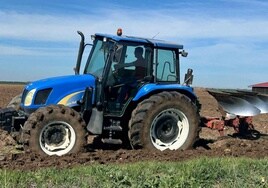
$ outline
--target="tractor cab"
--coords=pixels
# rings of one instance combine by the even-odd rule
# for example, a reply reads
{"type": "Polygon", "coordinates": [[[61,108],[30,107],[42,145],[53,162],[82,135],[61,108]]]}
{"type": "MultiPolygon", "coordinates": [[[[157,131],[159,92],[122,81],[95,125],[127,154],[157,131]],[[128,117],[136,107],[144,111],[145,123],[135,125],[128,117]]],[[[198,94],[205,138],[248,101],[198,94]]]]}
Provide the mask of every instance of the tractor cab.
{"type": "MultiPolygon", "coordinates": [[[[167,89],[174,90],[180,83],[180,76],[179,55],[181,54],[185,56],[182,45],[174,44],[159,40],[142,38],[120,35],[96,34],[92,36],[93,42],[93,46],[85,67],[84,74],[90,74],[96,76],[96,87],[93,96],[93,102],[99,110],[103,111],[105,115],[123,116],[129,106],[135,106],[138,101],[155,93],[167,89]]],[[[186,85],[187,90],[191,93],[191,88],[186,85]]]]}

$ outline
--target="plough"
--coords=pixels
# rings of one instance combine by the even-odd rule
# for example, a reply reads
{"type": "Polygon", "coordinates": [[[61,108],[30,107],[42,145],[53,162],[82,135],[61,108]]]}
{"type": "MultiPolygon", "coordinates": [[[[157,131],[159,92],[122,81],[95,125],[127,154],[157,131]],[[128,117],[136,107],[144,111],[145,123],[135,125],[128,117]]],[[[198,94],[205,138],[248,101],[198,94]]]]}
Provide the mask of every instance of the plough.
{"type": "Polygon", "coordinates": [[[262,134],[254,128],[253,121],[253,116],[268,113],[268,96],[253,92],[241,90],[225,90],[207,89],[208,93],[214,97],[217,101],[219,106],[218,107],[223,117],[202,117],[201,120],[202,125],[212,129],[215,129],[219,131],[220,136],[225,136],[224,130],[225,126],[233,127],[235,132],[232,136],[247,139],[257,139],[263,136],[267,136],[266,134],[262,134]]]}

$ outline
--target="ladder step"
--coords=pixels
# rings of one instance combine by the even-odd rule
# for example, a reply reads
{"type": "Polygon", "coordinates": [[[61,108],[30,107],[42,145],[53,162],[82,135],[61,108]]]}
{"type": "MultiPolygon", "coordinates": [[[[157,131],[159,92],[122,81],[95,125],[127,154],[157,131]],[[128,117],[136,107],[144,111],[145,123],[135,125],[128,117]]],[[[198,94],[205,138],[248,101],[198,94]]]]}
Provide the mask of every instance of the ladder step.
{"type": "Polygon", "coordinates": [[[117,131],[122,131],[122,127],[120,126],[110,126],[108,127],[104,127],[104,130],[117,131]]]}
{"type": "Polygon", "coordinates": [[[106,144],[122,144],[122,140],[120,139],[102,139],[102,142],[106,144]]]}

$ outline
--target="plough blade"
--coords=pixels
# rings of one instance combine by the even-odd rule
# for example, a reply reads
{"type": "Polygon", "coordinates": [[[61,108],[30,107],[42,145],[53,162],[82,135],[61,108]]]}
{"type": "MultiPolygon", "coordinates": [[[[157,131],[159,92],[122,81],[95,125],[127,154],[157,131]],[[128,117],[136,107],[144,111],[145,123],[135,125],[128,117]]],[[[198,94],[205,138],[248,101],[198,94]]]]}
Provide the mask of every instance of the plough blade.
{"type": "MultiPolygon", "coordinates": [[[[262,100],[266,106],[268,106],[268,96],[266,95],[258,95],[258,98],[262,100]]],[[[267,111],[266,113],[268,113],[267,111]]],[[[268,108],[268,107],[267,107],[267,108],[268,108]]]]}
{"type": "Polygon", "coordinates": [[[260,98],[259,97],[256,93],[250,92],[239,91],[219,90],[208,90],[209,93],[214,97],[225,112],[235,115],[240,116],[253,116],[257,115],[261,113],[267,113],[268,111],[268,103],[267,103],[260,98]]]}
{"type": "Polygon", "coordinates": [[[263,95],[258,95],[260,94],[254,93],[252,91],[252,93],[241,91],[238,92],[242,95],[238,96],[245,100],[257,107],[261,112],[262,114],[267,113],[268,113],[268,97],[263,95]]]}

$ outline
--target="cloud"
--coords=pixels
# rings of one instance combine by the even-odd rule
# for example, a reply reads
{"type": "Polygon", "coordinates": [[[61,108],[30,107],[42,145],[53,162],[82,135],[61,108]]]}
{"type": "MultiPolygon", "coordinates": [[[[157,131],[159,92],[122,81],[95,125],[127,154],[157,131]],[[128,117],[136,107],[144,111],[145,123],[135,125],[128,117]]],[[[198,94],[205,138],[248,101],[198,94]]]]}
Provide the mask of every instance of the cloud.
{"type": "Polygon", "coordinates": [[[11,46],[12,47],[8,46],[0,45],[0,55],[31,55],[32,53],[32,52],[23,48],[11,46]]]}
{"type": "Polygon", "coordinates": [[[77,29],[92,34],[96,32],[110,32],[115,33],[117,27],[123,27],[125,34],[151,37],[158,33],[159,33],[159,37],[171,39],[174,38],[244,38],[249,37],[258,40],[262,40],[262,38],[268,38],[268,19],[251,19],[251,20],[240,18],[241,19],[223,18],[210,18],[205,16],[191,17],[184,16],[176,13],[172,14],[164,11],[160,12],[161,13],[152,11],[145,13],[141,11],[135,11],[131,12],[125,11],[111,10],[108,12],[100,12],[99,15],[78,15],[74,16],[64,15],[49,15],[29,14],[6,11],[0,11],[0,25],[1,23],[0,37],[31,40],[46,41],[58,41],[73,42],[79,40],[77,35],[75,33],[77,29]]]}
{"type": "Polygon", "coordinates": [[[1,27],[0,34],[1,37],[16,39],[33,40],[44,41],[42,40],[49,41],[60,41],[65,40],[69,41],[73,39],[74,36],[68,31],[74,30],[73,25],[75,20],[70,21],[67,17],[58,17],[47,15],[29,14],[25,14],[14,12],[5,12],[1,11],[0,14],[1,19],[0,20],[1,27]]]}
{"type": "MultiPolygon", "coordinates": [[[[87,13],[70,15],[64,14],[43,14],[8,11],[0,11],[0,23],[1,27],[0,34],[0,55],[13,56],[13,55],[30,56],[34,56],[34,61],[39,62],[38,66],[45,65],[46,70],[42,73],[47,74],[52,69],[46,66],[47,61],[55,65],[60,57],[67,58],[63,61],[68,61],[67,56],[75,58],[80,37],[76,34],[76,30],[80,30],[84,32],[88,42],[91,34],[98,33],[115,33],[118,27],[122,27],[125,35],[148,37],[152,37],[157,34],[157,38],[164,39],[178,43],[182,43],[189,52],[189,57],[182,60],[182,65],[183,71],[189,67],[194,68],[196,86],[223,87],[246,87],[251,84],[267,80],[266,71],[268,67],[266,51],[268,46],[268,21],[265,16],[261,16],[255,8],[259,6],[267,7],[267,3],[263,1],[249,1],[253,3],[244,11],[224,8],[220,14],[217,8],[212,12],[207,13],[205,7],[184,8],[180,6],[169,7],[173,9],[156,9],[158,10],[124,8],[115,6],[108,9],[98,9],[88,14],[87,13]],[[46,59],[38,56],[59,56],[52,62],[50,57],[46,59]],[[16,41],[14,46],[8,41],[16,41]],[[26,41],[30,41],[27,46],[23,43],[26,41]],[[36,44],[31,46],[31,42],[36,44]],[[234,13],[239,15],[233,16],[234,13]]],[[[249,0],[236,0],[235,3],[248,4],[249,0]]],[[[59,71],[55,69],[52,75],[57,75],[59,71]]],[[[33,78],[26,78],[22,77],[22,79],[30,80],[33,78]]],[[[9,75],[4,80],[10,80],[9,75]]],[[[18,59],[14,59],[14,65],[18,59]]],[[[36,73],[36,79],[40,76],[36,73]]],[[[222,0],[221,3],[229,1],[222,0]]],[[[211,9],[216,7],[207,7],[211,9]]]]}
{"type": "Polygon", "coordinates": [[[33,47],[29,48],[29,47],[18,46],[0,45],[0,55],[3,56],[69,56],[70,54],[74,55],[72,54],[77,51],[77,49],[71,48],[63,48],[65,47],[59,48],[51,47],[47,48],[41,47],[33,47]]]}

